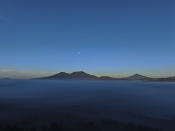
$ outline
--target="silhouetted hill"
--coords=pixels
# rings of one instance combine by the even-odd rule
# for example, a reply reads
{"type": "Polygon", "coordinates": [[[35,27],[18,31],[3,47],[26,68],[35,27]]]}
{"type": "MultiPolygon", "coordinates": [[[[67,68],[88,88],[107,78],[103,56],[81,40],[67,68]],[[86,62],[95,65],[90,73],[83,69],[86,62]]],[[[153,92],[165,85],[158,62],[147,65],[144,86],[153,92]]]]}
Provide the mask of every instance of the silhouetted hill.
{"type": "Polygon", "coordinates": [[[79,72],[75,72],[69,73],[61,72],[57,74],[51,76],[40,78],[43,79],[85,79],[90,80],[97,79],[99,78],[93,75],[91,75],[82,71],[77,71],[79,72]]]}
{"type": "Polygon", "coordinates": [[[64,72],[59,72],[61,73],[58,73],[54,75],[42,78],[45,79],[64,79],[68,78],[69,74],[64,72]]]}
{"type": "Polygon", "coordinates": [[[119,78],[115,78],[107,76],[104,76],[98,77],[94,75],[92,75],[82,71],[79,71],[70,73],[62,72],[55,74],[54,75],[40,78],[34,78],[37,79],[62,79],[67,80],[65,79],[80,80],[122,80],[137,81],[175,81],[175,77],[159,78],[153,78],[145,76],[139,74],[135,74],[131,76],[127,77],[119,78]]]}
{"type": "Polygon", "coordinates": [[[82,71],[78,71],[80,72],[72,72],[69,76],[70,79],[96,79],[99,77],[92,75],[91,75],[82,71]]]}
{"type": "Polygon", "coordinates": [[[153,81],[175,81],[175,75],[174,77],[162,78],[154,78],[153,81]]]}
{"type": "Polygon", "coordinates": [[[117,78],[115,78],[107,76],[102,76],[97,79],[102,80],[117,80],[117,78]]]}
{"type": "Polygon", "coordinates": [[[125,80],[152,80],[152,78],[148,77],[138,74],[134,74],[134,75],[128,77],[122,78],[125,80]]]}

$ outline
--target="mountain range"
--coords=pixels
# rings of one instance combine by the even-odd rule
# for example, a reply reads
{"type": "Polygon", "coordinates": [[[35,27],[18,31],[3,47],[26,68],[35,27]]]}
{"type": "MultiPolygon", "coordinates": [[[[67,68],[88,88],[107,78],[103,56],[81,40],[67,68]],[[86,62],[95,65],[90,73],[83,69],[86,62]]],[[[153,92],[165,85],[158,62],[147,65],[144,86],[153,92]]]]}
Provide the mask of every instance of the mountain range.
{"type": "Polygon", "coordinates": [[[127,77],[120,78],[116,78],[107,76],[102,76],[100,77],[93,75],[87,73],[82,71],[78,71],[76,72],[69,73],[63,72],[62,72],[49,76],[38,78],[34,78],[37,79],[52,79],[65,80],[69,79],[74,80],[122,80],[137,81],[175,81],[175,77],[159,78],[153,78],[145,76],[139,74],[135,74],[131,76],[127,77]]]}
{"type": "Polygon", "coordinates": [[[98,79],[98,77],[93,75],[91,75],[82,71],[78,71],[80,72],[65,73],[67,72],[61,72],[57,74],[51,76],[40,78],[43,79],[88,79],[89,80],[98,79]]]}

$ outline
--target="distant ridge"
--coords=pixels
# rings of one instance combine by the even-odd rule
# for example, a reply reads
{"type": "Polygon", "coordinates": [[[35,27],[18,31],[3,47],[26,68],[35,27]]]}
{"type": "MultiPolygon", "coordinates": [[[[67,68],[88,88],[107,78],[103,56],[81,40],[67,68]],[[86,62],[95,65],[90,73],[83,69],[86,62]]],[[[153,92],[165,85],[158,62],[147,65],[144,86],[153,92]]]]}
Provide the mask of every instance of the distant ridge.
{"type": "Polygon", "coordinates": [[[54,75],[46,77],[43,78],[45,79],[66,79],[69,75],[70,74],[63,72],[59,72],[61,73],[58,73],[54,75]]]}
{"type": "Polygon", "coordinates": [[[92,75],[82,71],[78,71],[76,72],[69,73],[63,72],[62,72],[55,74],[54,75],[40,78],[33,78],[36,79],[46,79],[61,80],[70,80],[68,79],[73,80],[121,80],[136,81],[174,81],[175,83],[175,75],[174,77],[160,78],[153,78],[145,76],[139,74],[135,74],[131,76],[127,77],[119,78],[115,78],[107,76],[104,76],[98,77],[94,75],[92,75]]]}
{"type": "Polygon", "coordinates": [[[148,77],[138,74],[134,74],[134,75],[124,78],[124,79],[129,80],[152,80],[152,78],[148,77]]]}
{"type": "Polygon", "coordinates": [[[173,82],[174,81],[175,83],[175,75],[174,77],[162,78],[154,78],[153,81],[172,81],[173,82]]]}
{"type": "Polygon", "coordinates": [[[117,78],[115,78],[107,76],[102,76],[97,79],[104,80],[117,80],[117,78]]]}
{"type": "Polygon", "coordinates": [[[82,71],[79,71],[70,73],[61,72],[59,73],[51,76],[40,78],[43,79],[85,79],[89,80],[98,79],[98,77],[93,75],[91,75],[82,71]]]}

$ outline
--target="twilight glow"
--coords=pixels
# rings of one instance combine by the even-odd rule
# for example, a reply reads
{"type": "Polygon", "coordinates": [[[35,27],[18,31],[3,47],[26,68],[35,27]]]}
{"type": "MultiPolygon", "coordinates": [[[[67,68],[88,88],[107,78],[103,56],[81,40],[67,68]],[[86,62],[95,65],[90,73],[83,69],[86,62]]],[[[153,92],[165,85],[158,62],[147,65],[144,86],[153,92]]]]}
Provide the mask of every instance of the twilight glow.
{"type": "Polygon", "coordinates": [[[149,76],[153,76],[157,77],[162,76],[171,76],[175,75],[175,16],[175,0],[169,0],[91,0],[24,0],[1,0],[0,3],[0,72],[0,78],[8,77],[19,78],[28,78],[49,75],[62,71],[69,72],[82,70],[92,74],[101,75],[108,75],[117,77],[129,75],[135,73],[140,73],[149,76]]]}

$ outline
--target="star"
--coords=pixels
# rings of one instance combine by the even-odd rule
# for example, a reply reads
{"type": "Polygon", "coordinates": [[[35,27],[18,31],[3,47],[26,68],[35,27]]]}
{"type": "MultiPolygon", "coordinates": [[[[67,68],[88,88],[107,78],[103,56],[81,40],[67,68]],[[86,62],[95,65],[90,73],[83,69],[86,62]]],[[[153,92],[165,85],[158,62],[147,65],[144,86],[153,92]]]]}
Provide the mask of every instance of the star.
{"type": "Polygon", "coordinates": [[[77,55],[80,55],[81,53],[82,52],[77,52],[77,55]]]}

